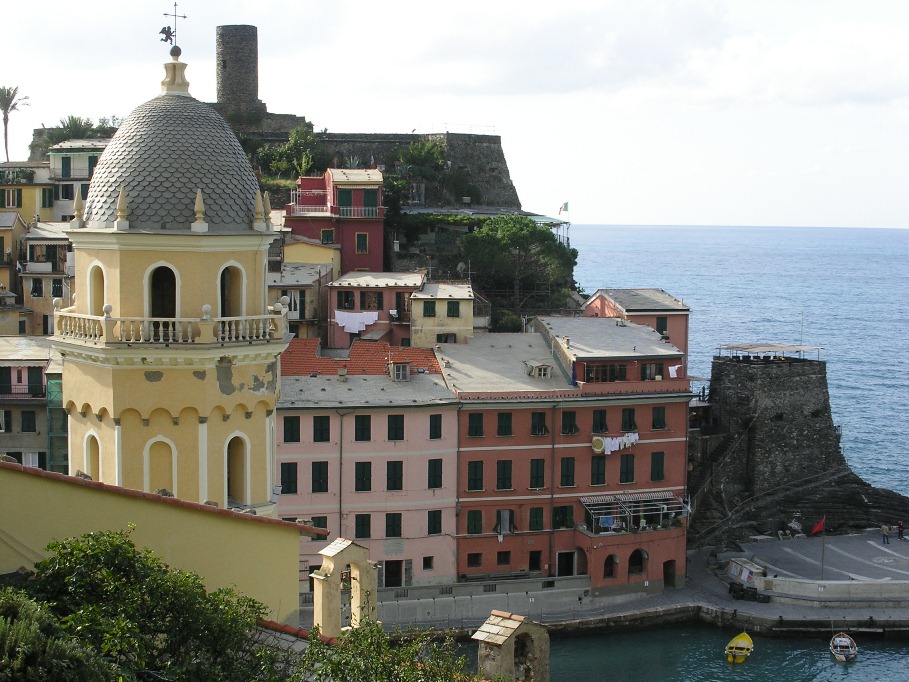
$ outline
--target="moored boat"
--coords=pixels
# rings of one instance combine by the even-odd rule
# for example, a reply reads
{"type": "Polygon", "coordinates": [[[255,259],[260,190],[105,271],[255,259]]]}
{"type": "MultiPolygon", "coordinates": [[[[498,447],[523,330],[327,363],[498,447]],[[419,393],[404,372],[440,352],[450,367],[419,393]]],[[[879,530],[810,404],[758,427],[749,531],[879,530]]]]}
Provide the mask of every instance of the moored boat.
{"type": "Polygon", "coordinates": [[[841,632],[836,634],[831,638],[829,648],[836,661],[841,662],[846,662],[855,661],[857,654],[857,646],[852,637],[845,633],[841,632]]]}
{"type": "Polygon", "coordinates": [[[731,640],[727,645],[725,649],[725,654],[728,662],[733,663],[742,663],[749,657],[753,650],[753,642],[750,636],[746,632],[742,632],[731,640]]]}

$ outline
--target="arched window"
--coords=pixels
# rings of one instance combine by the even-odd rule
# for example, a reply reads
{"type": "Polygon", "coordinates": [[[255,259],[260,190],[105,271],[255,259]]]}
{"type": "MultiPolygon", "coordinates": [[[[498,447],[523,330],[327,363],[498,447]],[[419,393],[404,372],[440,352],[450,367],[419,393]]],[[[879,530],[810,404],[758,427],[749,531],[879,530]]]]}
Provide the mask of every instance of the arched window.
{"type": "Polygon", "coordinates": [[[100,266],[96,265],[90,268],[88,280],[88,314],[98,316],[103,315],[103,310],[105,294],[105,283],[104,272],[100,266]]]}
{"type": "Polygon", "coordinates": [[[227,506],[240,506],[248,503],[248,449],[245,440],[239,436],[235,436],[228,442],[226,458],[226,466],[227,506]]]}
{"type": "Polygon", "coordinates": [[[171,268],[164,266],[158,266],[152,273],[150,279],[149,304],[150,316],[157,318],[176,318],[176,277],[174,272],[171,268]]]}
{"type": "Polygon", "coordinates": [[[147,447],[147,467],[148,475],[146,492],[155,492],[161,489],[165,489],[176,495],[176,472],[174,468],[174,456],[175,452],[172,444],[163,440],[156,440],[147,447]]]}
{"type": "Polygon", "coordinates": [[[220,317],[239,317],[245,315],[244,288],[244,273],[238,266],[228,266],[221,271],[219,283],[219,291],[220,317]]]}
{"type": "Polygon", "coordinates": [[[618,563],[618,555],[612,554],[607,556],[604,562],[603,578],[614,578],[616,571],[616,567],[618,563]]]}
{"type": "Polygon", "coordinates": [[[86,469],[85,473],[89,475],[95,481],[101,480],[101,450],[99,441],[95,435],[91,434],[85,440],[85,464],[86,469]]]}
{"type": "Polygon", "coordinates": [[[629,575],[640,575],[644,573],[646,569],[647,558],[647,553],[642,549],[636,549],[630,556],[628,570],[629,575]]]}

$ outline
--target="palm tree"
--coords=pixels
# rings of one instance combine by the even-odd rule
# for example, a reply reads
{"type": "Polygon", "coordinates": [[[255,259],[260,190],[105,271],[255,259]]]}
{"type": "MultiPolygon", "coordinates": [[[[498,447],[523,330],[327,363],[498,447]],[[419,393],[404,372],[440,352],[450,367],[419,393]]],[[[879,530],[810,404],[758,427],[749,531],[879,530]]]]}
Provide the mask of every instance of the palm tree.
{"type": "Polygon", "coordinates": [[[20,98],[18,94],[19,90],[18,86],[12,87],[0,86],[0,109],[2,109],[3,115],[4,145],[7,163],[9,161],[8,142],[8,132],[9,114],[14,111],[18,110],[20,106],[27,106],[28,95],[20,98]]]}

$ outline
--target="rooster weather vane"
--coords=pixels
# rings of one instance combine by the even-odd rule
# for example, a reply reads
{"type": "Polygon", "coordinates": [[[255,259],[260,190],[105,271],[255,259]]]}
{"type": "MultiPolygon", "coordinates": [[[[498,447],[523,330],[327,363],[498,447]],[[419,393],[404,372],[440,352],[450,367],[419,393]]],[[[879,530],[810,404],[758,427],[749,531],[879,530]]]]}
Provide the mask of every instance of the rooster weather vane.
{"type": "Polygon", "coordinates": [[[176,45],[177,27],[177,19],[180,18],[186,19],[187,15],[177,15],[177,4],[175,1],[173,14],[168,13],[164,13],[164,16],[173,18],[173,29],[169,26],[165,26],[159,31],[159,35],[162,35],[161,41],[176,45]]]}

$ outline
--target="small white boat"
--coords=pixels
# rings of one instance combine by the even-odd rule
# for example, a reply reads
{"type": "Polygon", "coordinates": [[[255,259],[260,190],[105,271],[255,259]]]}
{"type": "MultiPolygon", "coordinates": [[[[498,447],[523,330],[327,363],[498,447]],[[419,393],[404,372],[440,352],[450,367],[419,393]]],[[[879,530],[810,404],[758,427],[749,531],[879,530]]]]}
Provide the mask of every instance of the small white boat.
{"type": "Polygon", "coordinates": [[[857,656],[857,646],[852,637],[845,633],[841,632],[836,634],[831,638],[829,648],[836,661],[841,662],[850,662],[855,660],[857,656]]]}

